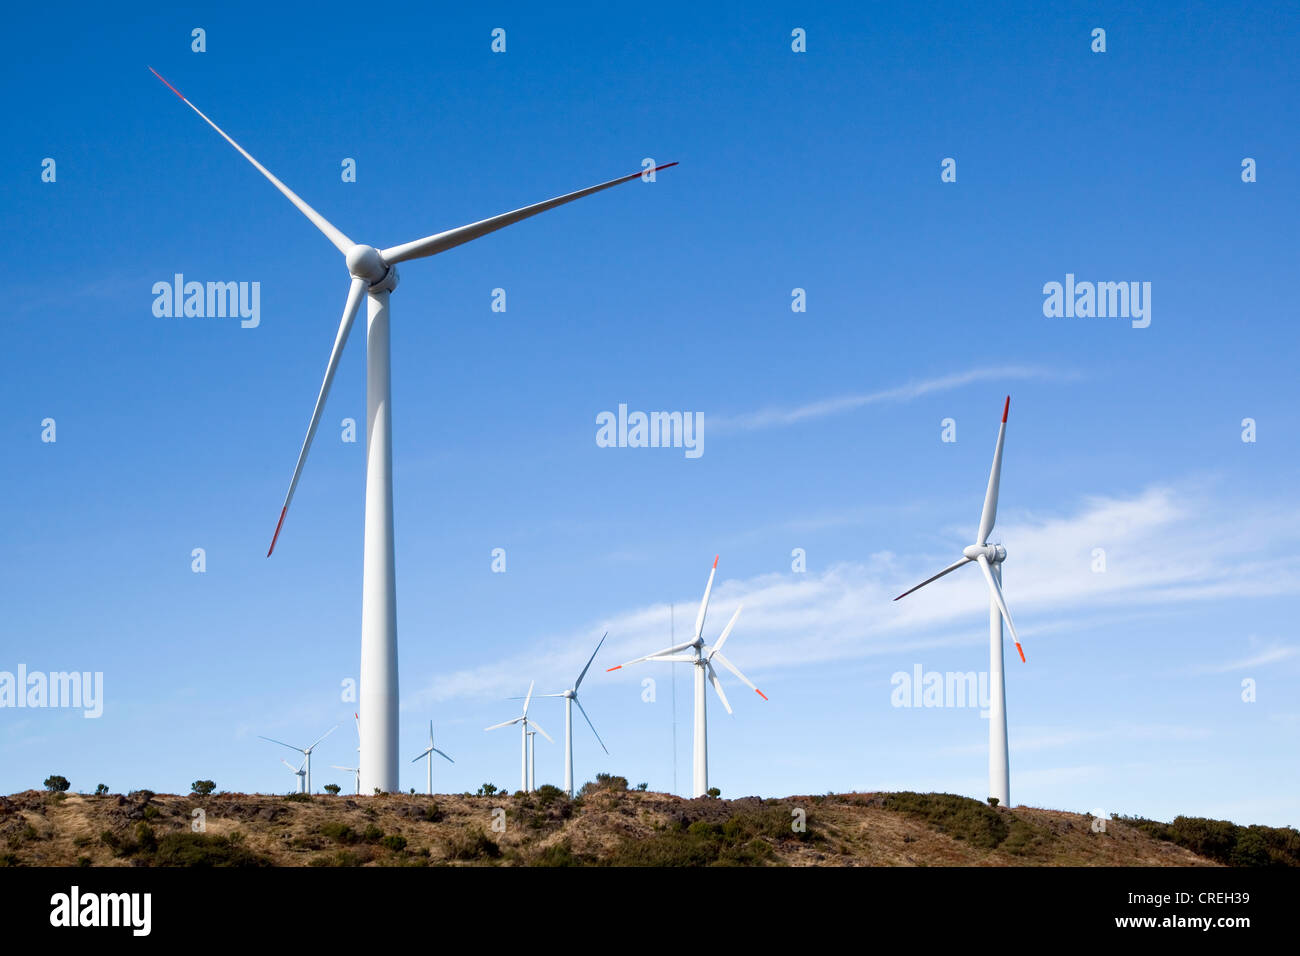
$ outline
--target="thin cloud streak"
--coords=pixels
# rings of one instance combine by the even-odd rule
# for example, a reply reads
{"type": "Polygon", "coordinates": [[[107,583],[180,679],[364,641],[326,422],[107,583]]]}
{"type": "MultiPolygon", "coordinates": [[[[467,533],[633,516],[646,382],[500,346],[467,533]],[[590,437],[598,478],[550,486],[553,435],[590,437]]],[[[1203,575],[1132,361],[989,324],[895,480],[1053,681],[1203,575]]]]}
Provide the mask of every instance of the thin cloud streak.
{"type": "Polygon", "coordinates": [[[937,378],[910,382],[904,385],[874,392],[816,401],[789,407],[772,407],[732,416],[708,415],[710,431],[746,431],[785,426],[842,413],[878,403],[909,401],[929,394],[948,391],[979,382],[1015,380],[1046,379],[1060,380],[1077,377],[1037,367],[1014,366],[976,369],[937,378]]]}

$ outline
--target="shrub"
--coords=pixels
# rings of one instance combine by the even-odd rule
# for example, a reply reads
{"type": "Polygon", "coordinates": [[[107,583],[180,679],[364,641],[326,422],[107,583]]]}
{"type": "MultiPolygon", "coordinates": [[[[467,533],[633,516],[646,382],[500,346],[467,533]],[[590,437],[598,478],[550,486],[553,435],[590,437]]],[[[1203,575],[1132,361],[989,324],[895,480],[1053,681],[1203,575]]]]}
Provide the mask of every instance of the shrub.
{"type": "Polygon", "coordinates": [[[300,792],[291,792],[286,794],[283,799],[288,802],[300,802],[311,803],[311,797],[309,794],[300,792]]]}
{"type": "Polygon", "coordinates": [[[399,835],[389,835],[384,837],[378,842],[387,849],[397,853],[403,852],[407,845],[407,839],[399,835]]]}
{"type": "Polygon", "coordinates": [[[477,796],[490,796],[497,793],[498,789],[493,783],[484,783],[477,791],[477,796]]]}
{"type": "Polygon", "coordinates": [[[216,786],[214,781],[210,780],[197,780],[192,783],[192,795],[205,796],[211,795],[215,790],[216,786]]]}
{"type": "Polygon", "coordinates": [[[911,792],[900,792],[887,795],[883,802],[885,809],[896,811],[924,821],[931,826],[957,840],[963,840],[979,848],[994,849],[1009,837],[1010,830],[1000,814],[991,807],[970,798],[951,794],[923,794],[911,792]]]}
{"type": "Polygon", "coordinates": [[[363,832],[362,837],[367,842],[373,843],[382,840],[384,836],[384,830],[373,824],[369,824],[363,832]]]}
{"type": "Polygon", "coordinates": [[[323,836],[342,844],[349,844],[356,843],[359,838],[355,830],[349,825],[336,821],[328,821],[320,825],[318,832],[323,836]]]}
{"type": "Polygon", "coordinates": [[[109,789],[106,784],[101,783],[96,786],[95,795],[100,796],[106,795],[109,791],[109,789]]]}
{"type": "Polygon", "coordinates": [[[336,784],[331,783],[325,785],[323,789],[330,795],[335,796],[339,794],[341,787],[336,784]]]}
{"type": "Polygon", "coordinates": [[[471,827],[452,836],[445,841],[447,854],[451,859],[460,860],[493,859],[501,857],[501,850],[497,843],[485,834],[481,828],[471,827]]]}
{"type": "Polygon", "coordinates": [[[65,792],[70,788],[70,783],[66,777],[55,774],[46,778],[44,782],[44,786],[48,791],[59,793],[65,792]]]}
{"type": "Polygon", "coordinates": [[[584,784],[580,791],[581,796],[601,791],[609,791],[622,792],[628,790],[628,782],[626,777],[601,772],[595,775],[595,779],[584,784]]]}
{"type": "Polygon", "coordinates": [[[636,790],[642,792],[647,791],[648,787],[648,782],[637,783],[636,790]]]}
{"type": "Polygon", "coordinates": [[[242,841],[223,836],[186,832],[166,834],[157,844],[157,849],[152,855],[152,864],[159,866],[210,867],[264,867],[272,865],[272,861],[266,856],[252,852],[242,845],[242,841]]]}
{"type": "Polygon", "coordinates": [[[156,819],[162,815],[160,810],[156,806],[148,805],[142,811],[143,818],[146,820],[156,819]]]}
{"type": "Polygon", "coordinates": [[[707,790],[707,796],[714,798],[719,798],[721,794],[720,789],[716,787],[712,787],[707,790]]]}

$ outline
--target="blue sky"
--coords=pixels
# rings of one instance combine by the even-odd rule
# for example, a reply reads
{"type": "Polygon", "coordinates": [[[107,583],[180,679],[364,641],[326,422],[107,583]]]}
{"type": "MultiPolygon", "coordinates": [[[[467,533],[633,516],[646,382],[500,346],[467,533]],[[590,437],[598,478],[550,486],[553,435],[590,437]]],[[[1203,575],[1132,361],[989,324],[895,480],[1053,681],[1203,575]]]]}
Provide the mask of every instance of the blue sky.
{"type": "MultiPolygon", "coordinates": [[[[471,13],[419,7],[360,25],[327,3],[306,19],[248,4],[124,16],[112,11],[16,11],[0,59],[8,90],[0,235],[14,292],[0,357],[2,669],[103,671],[105,714],[92,721],[71,710],[0,710],[0,791],[23,789],[61,772],[78,788],[182,790],[200,776],[233,790],[283,791],[294,783],[264,735],[306,743],[354,712],[339,690],[358,671],[363,445],[340,441],[341,419],[364,417],[363,338],[352,337],[275,558],[264,557],[348,288],[341,256],[258,174],[147,72],[150,64],[321,212],[356,240],[388,246],[634,171],[646,157],[682,165],[404,268],[392,305],[402,752],[415,755],[431,718],[456,766],[439,769],[444,790],[517,783],[517,737],[481,729],[515,714],[509,695],[567,687],[606,628],[605,667],[669,643],[669,603],[688,628],[715,553],[722,555],[706,640],[746,601],[727,652],[771,698],[766,704],[727,677],[734,717],[710,706],[710,778],[728,796],[907,788],[985,795],[987,725],[976,709],[891,707],[893,673],[985,669],[987,608],[977,574],[954,575],[896,605],[889,598],[951,561],[975,532],[1003,396],[1012,395],[997,537],[1009,550],[1004,583],[1029,662],[1007,661],[1013,802],[1046,807],[1300,823],[1297,449],[1294,20],[1280,4],[1189,5],[1175,16],[1118,4],[889,7],[758,3],[724,16],[694,5],[556,10],[502,4],[471,13]],[[154,317],[152,286],[180,271],[190,280],[260,282],[262,321],[154,317]],[[1042,286],[1070,273],[1082,280],[1151,282],[1151,321],[1044,317],[1042,286]],[[705,451],[597,447],[595,416],[618,408],[703,412],[705,451]],[[957,159],[957,183],[939,181],[944,157],[957,159]],[[1092,28],[1107,29],[1107,52],[1090,51],[1092,28]],[[207,52],[191,52],[191,28],[206,29],[207,52]],[[1242,183],[1242,158],[1256,159],[1258,182],[1242,183]],[[492,549],[506,549],[507,573],[491,573],[492,549]],[[793,28],[807,30],[807,53],[790,51],[793,28]],[[791,312],[791,289],[806,289],[807,312],[791,312]],[[492,289],[507,290],[507,312],[490,311],[492,289]],[[343,158],[356,159],[357,182],[340,181],[343,158]],[[507,52],[490,52],[495,27],[506,29],[507,52]],[[1243,418],[1256,419],[1257,442],[1241,441],[1243,418]]],[[[583,698],[612,755],[577,730],[578,781],[606,768],[661,790],[674,787],[672,670],[649,664],[588,678],[583,698]],[[642,678],[657,678],[656,703],[642,702],[642,678]]],[[[355,734],[346,724],[319,750],[314,781],[348,785],[355,734]]],[[[677,790],[689,790],[689,674],[677,670],[677,790]]],[[[561,782],[562,748],[541,743],[538,778],[561,782]]],[[[402,786],[423,787],[423,766],[409,765],[402,786]]],[[[563,715],[536,713],[557,740],[563,715]]]]}

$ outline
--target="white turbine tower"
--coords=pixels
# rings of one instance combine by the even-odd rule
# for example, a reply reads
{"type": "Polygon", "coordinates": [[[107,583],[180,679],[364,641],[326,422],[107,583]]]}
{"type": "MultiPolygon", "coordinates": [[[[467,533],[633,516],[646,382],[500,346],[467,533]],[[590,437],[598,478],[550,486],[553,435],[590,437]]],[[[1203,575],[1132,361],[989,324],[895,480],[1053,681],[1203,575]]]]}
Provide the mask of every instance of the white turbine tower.
{"type": "Polygon", "coordinates": [[[421,759],[427,759],[428,763],[427,770],[427,795],[433,795],[432,755],[436,753],[453,764],[455,761],[441,750],[435,747],[434,742],[433,724],[431,720],[430,725],[430,735],[428,748],[413,759],[413,763],[421,759]]]}
{"type": "Polygon", "coordinates": [[[335,730],[339,725],[335,725],[307,748],[299,748],[265,736],[259,735],[260,739],[280,745],[296,751],[304,755],[305,783],[305,792],[311,793],[311,755],[315,747],[335,730]]]}
{"type": "Polygon", "coordinates": [[[298,778],[297,781],[298,793],[306,793],[305,772],[305,762],[296,769],[293,765],[281,758],[281,762],[298,778]]]}
{"type": "Polygon", "coordinates": [[[364,787],[393,793],[399,789],[398,731],[398,680],[392,478],[389,297],[398,282],[397,263],[432,256],[533,216],[603,190],[676,165],[665,164],[492,217],[381,250],[351,240],[280,181],[151,67],[150,71],[268,179],[344,255],[351,282],[322,383],[268,553],[273,552],[318,425],[343,350],[364,296],[367,300],[367,430],[360,682],[360,708],[367,711],[362,746],[364,787]]]}
{"type": "Polygon", "coordinates": [[[578,689],[607,636],[606,632],[572,687],[564,692],[555,694],[539,695],[550,698],[564,698],[566,710],[565,777],[565,789],[571,799],[574,795],[573,759],[572,707],[576,703],[596,738],[607,754],[609,753],[590,719],[578,698],[578,689]]]}
{"type": "Polygon", "coordinates": [[[693,797],[706,796],[708,789],[707,750],[707,696],[705,684],[706,679],[712,684],[728,714],[733,712],[712,664],[714,658],[765,700],[769,699],[736,667],[721,652],[740,614],[743,605],[738,606],[716,643],[711,649],[704,643],[701,636],[718,561],[716,556],[698,613],[693,641],[676,645],[607,669],[613,671],[642,661],[687,662],[694,664],[693,797]],[[689,649],[692,654],[682,654],[689,649]]]}
{"type": "Polygon", "coordinates": [[[1008,555],[1004,547],[986,543],[996,519],[1003,451],[1009,407],[1009,395],[1005,403],[982,513],[975,543],[963,549],[963,557],[938,573],[898,596],[896,601],[970,562],[977,562],[988,586],[990,597],[989,631],[990,635],[989,796],[998,800],[1000,805],[1010,807],[1009,784],[1009,763],[1004,672],[1002,622],[1004,618],[1022,662],[1025,657],[1001,588],[1001,566],[1008,555]]]}
{"type": "Polygon", "coordinates": [[[530,682],[528,693],[524,700],[523,711],[520,717],[485,728],[485,732],[521,723],[521,790],[525,792],[531,792],[531,776],[529,770],[530,740],[529,739],[530,727],[534,728],[550,741],[554,742],[542,727],[528,717],[528,710],[532,695],[535,682],[530,682]]]}

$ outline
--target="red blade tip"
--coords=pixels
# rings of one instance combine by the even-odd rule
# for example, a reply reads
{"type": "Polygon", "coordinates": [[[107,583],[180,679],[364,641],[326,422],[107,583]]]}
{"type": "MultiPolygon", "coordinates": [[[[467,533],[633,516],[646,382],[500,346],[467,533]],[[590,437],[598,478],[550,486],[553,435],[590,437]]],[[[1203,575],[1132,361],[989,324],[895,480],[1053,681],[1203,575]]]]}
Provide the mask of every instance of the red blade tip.
{"type": "Polygon", "coordinates": [[[716,569],[718,563],[719,557],[720,556],[715,556],[715,560],[712,567],[716,569]]]}
{"type": "Polygon", "coordinates": [[[165,85],[180,98],[184,101],[185,97],[171,84],[156,71],[152,67],[148,67],[151,72],[165,85]]]}
{"type": "Polygon", "coordinates": [[[755,688],[756,693],[765,700],[768,700],[768,698],[762,691],[755,688]]]}
{"type": "Polygon", "coordinates": [[[1022,662],[1027,662],[1022,647],[1017,642],[1017,649],[1022,662]]]}
{"type": "Polygon", "coordinates": [[[1007,395],[1006,401],[1004,405],[1004,410],[1002,418],[1002,422],[1006,423],[1008,415],[1009,409],[1009,403],[1010,399],[1007,395]]]}
{"type": "Polygon", "coordinates": [[[622,665],[616,665],[616,666],[609,668],[607,668],[607,672],[611,672],[615,670],[621,669],[622,665]]]}
{"type": "Polygon", "coordinates": [[[271,556],[277,541],[287,510],[287,504],[282,510],[270,547],[267,553],[268,558],[271,556]]]}

